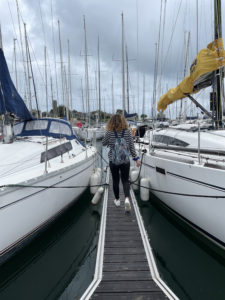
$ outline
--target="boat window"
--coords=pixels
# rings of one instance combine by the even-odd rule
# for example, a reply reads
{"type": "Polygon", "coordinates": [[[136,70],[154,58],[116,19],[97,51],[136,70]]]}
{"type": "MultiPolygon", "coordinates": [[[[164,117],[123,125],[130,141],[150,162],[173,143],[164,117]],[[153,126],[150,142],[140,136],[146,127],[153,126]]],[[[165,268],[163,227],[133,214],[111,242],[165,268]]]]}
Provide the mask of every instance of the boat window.
{"type": "Polygon", "coordinates": [[[67,124],[63,124],[59,122],[52,121],[50,127],[49,131],[50,133],[54,133],[66,135],[71,136],[71,132],[70,128],[67,124]]]}
{"type": "MultiPolygon", "coordinates": [[[[57,146],[53,148],[48,150],[47,153],[47,160],[49,160],[62,155],[65,153],[70,151],[71,149],[72,151],[72,146],[71,142],[68,142],[57,146]]],[[[46,151],[45,151],[41,153],[40,163],[41,161],[41,163],[45,161],[46,155],[46,151]]]]}
{"type": "Polygon", "coordinates": [[[36,130],[43,130],[47,129],[48,123],[48,121],[46,120],[34,120],[30,121],[29,123],[29,120],[26,124],[25,130],[27,131],[36,130]]]}
{"type": "Polygon", "coordinates": [[[14,129],[12,130],[14,130],[14,134],[17,135],[19,135],[22,131],[24,124],[24,122],[20,123],[14,125],[14,129]]]}
{"type": "Polygon", "coordinates": [[[170,137],[171,136],[159,135],[153,135],[153,141],[160,143],[162,143],[168,145],[180,146],[185,147],[189,145],[189,144],[183,141],[176,138],[170,137]]]}

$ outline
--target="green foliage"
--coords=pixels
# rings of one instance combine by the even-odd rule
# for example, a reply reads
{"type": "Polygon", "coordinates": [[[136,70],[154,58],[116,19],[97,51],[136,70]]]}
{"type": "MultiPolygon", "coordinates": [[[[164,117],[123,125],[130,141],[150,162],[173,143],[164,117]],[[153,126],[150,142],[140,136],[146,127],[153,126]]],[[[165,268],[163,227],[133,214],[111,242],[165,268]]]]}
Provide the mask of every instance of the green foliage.
{"type": "Polygon", "coordinates": [[[123,110],[119,109],[117,109],[116,114],[123,114],[123,110]]]}
{"type": "Polygon", "coordinates": [[[147,118],[147,115],[146,114],[142,114],[141,117],[143,120],[147,118]]]}

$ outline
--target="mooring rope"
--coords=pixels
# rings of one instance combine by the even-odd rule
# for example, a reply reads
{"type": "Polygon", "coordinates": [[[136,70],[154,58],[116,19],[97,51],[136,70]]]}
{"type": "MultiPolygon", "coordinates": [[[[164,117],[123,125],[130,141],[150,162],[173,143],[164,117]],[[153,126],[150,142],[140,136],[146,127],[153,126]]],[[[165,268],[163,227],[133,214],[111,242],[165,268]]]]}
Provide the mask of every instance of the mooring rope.
{"type": "Polygon", "coordinates": [[[133,181],[129,181],[130,184],[135,184],[135,183],[140,177],[142,167],[142,163],[144,155],[147,151],[145,148],[144,150],[142,150],[141,164],[139,170],[139,172],[137,178],[133,181]]]}

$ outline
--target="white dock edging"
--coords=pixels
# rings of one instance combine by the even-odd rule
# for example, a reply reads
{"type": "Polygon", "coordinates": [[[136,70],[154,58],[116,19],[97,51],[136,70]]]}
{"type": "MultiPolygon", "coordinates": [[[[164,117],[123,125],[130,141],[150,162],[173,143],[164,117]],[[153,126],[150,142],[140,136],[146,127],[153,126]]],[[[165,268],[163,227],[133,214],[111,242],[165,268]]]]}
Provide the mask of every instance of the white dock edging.
{"type": "MultiPolygon", "coordinates": [[[[103,203],[102,215],[100,229],[99,233],[99,237],[97,253],[96,261],[94,278],[90,285],[89,285],[87,289],[80,299],[81,300],[87,300],[91,297],[98,286],[102,279],[103,262],[104,254],[105,235],[106,221],[107,210],[108,194],[108,186],[105,186],[104,198],[103,203]]],[[[108,185],[109,181],[109,168],[107,168],[106,182],[108,185]]]]}
{"type": "Polygon", "coordinates": [[[130,192],[133,205],[137,219],[144,247],[148,262],[152,278],[169,299],[174,300],[179,300],[179,299],[160,277],[152,250],[149,241],[148,236],[144,227],[143,221],[140,213],[139,208],[133,191],[131,188],[130,192]]]}

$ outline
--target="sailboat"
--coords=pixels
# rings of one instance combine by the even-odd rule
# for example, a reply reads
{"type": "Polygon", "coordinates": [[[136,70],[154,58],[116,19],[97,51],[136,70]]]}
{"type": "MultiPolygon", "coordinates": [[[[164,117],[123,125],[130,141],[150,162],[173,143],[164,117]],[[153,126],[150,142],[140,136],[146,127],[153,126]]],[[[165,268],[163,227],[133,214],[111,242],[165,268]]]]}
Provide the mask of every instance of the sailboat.
{"type": "Polygon", "coordinates": [[[85,78],[86,110],[87,110],[86,115],[87,121],[85,125],[79,126],[74,126],[73,128],[75,132],[81,139],[86,141],[89,142],[93,140],[94,139],[98,140],[102,139],[105,133],[105,128],[101,123],[101,98],[100,77],[100,69],[99,48],[99,37],[98,40],[98,94],[99,100],[98,119],[97,124],[91,126],[90,121],[91,123],[90,113],[89,92],[89,82],[87,54],[87,43],[86,30],[85,15],[84,17],[84,34],[85,40],[84,38],[85,46],[85,56],[84,54],[85,62],[85,78]]]}
{"type": "MultiPolygon", "coordinates": [[[[201,133],[200,124],[194,127],[193,124],[189,126],[189,130],[185,130],[181,128],[172,128],[156,130],[147,133],[142,145],[141,149],[147,151],[143,155],[143,159],[141,176],[149,179],[150,188],[164,206],[175,214],[203,235],[221,247],[225,248],[225,220],[224,216],[225,206],[225,131],[219,128],[222,119],[222,115],[218,101],[216,107],[219,108],[216,113],[217,117],[215,130],[208,130],[205,126],[205,131],[201,133]]],[[[165,110],[168,105],[179,99],[189,98],[209,117],[213,118],[213,114],[209,112],[199,103],[194,98],[192,94],[196,93],[203,88],[210,86],[215,80],[215,71],[218,75],[218,85],[222,80],[221,76],[225,63],[225,51],[223,45],[222,37],[215,33],[215,40],[199,52],[190,69],[190,74],[175,88],[171,89],[161,97],[158,103],[158,110],[165,110]]],[[[217,85],[217,98],[221,95],[217,85]]],[[[217,6],[217,12],[221,10],[217,6]]]]}
{"type": "Polygon", "coordinates": [[[10,77],[2,46],[0,46],[0,109],[3,121],[3,139],[0,144],[0,155],[1,159],[0,172],[0,262],[4,261],[31,239],[42,229],[52,221],[75,201],[76,201],[89,184],[89,179],[95,165],[96,157],[96,149],[93,147],[85,147],[74,134],[71,125],[66,121],[52,118],[34,119],[28,110],[23,100],[17,91],[10,77]]]}

